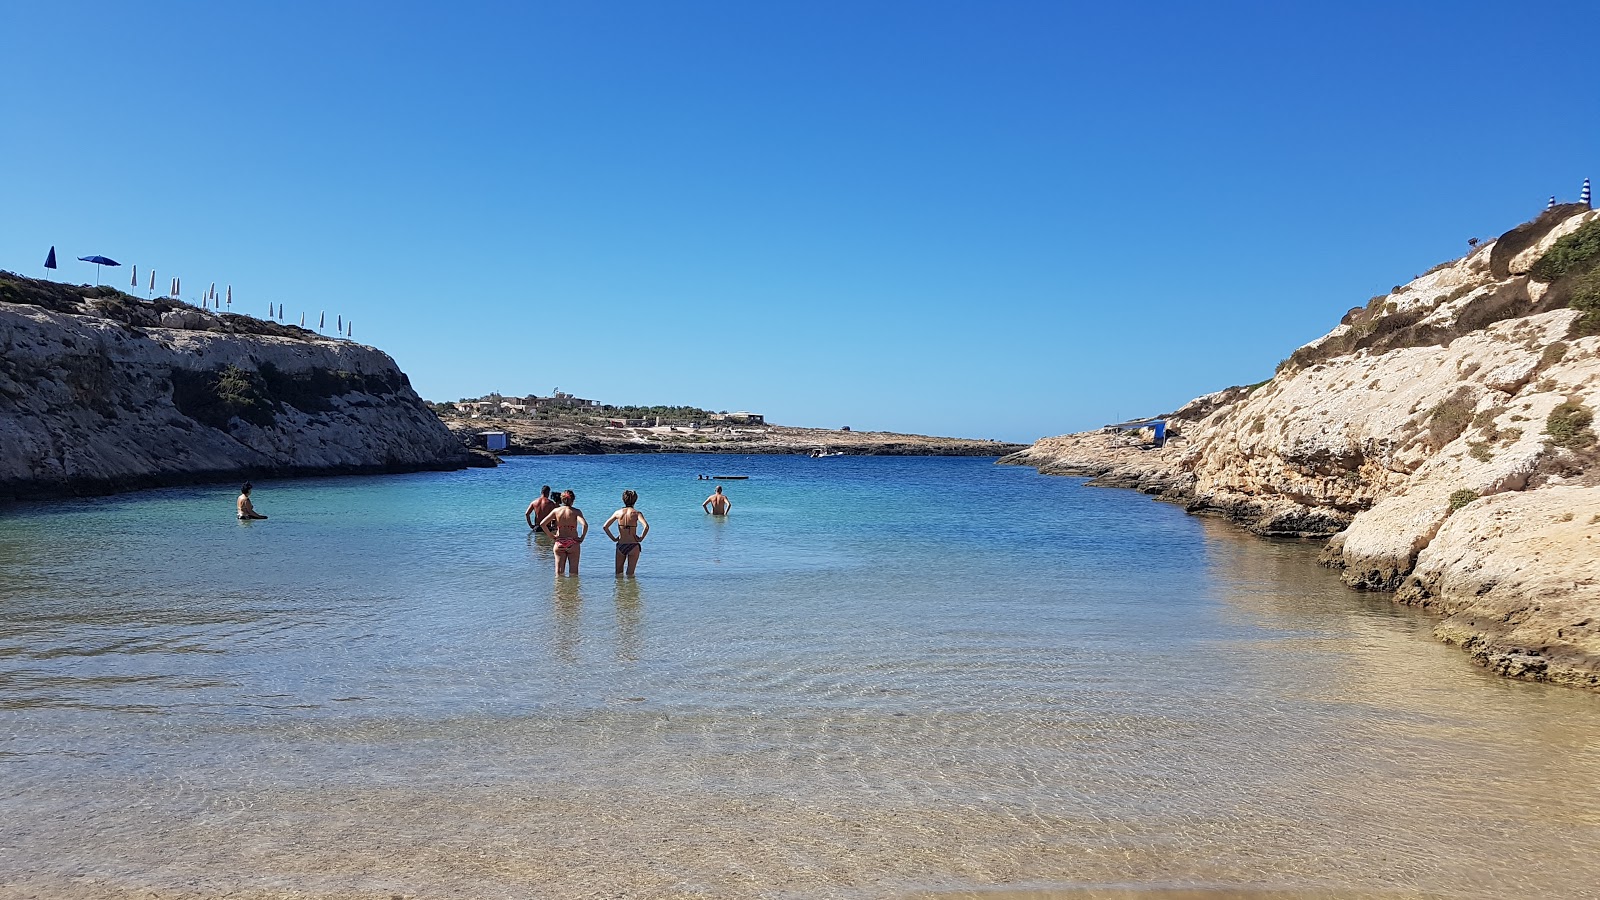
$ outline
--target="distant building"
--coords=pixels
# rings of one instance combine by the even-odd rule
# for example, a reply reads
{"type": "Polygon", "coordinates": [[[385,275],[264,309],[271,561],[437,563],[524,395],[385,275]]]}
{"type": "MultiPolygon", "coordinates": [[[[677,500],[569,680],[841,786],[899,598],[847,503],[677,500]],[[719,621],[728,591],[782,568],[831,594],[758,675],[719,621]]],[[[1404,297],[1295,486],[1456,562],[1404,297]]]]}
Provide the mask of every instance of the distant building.
{"type": "Polygon", "coordinates": [[[508,435],[502,431],[483,431],[478,433],[478,437],[485,449],[492,451],[504,451],[508,445],[508,435]]]}
{"type": "Polygon", "coordinates": [[[737,424],[758,425],[765,425],[763,415],[744,411],[730,413],[713,415],[712,420],[737,424]]]}
{"type": "Polygon", "coordinates": [[[521,400],[527,408],[536,410],[556,408],[567,409],[587,409],[599,407],[601,404],[597,401],[576,397],[568,392],[553,391],[553,396],[545,397],[530,395],[521,400]]]}

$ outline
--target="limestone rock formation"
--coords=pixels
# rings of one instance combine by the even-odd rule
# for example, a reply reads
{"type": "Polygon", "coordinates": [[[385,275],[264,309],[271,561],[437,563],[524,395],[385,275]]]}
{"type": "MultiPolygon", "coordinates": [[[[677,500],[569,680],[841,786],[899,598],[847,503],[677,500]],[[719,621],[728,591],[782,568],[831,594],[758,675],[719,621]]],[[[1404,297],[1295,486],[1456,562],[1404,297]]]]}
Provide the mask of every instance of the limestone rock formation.
{"type": "Polygon", "coordinates": [[[460,468],[470,457],[410,388],[408,379],[389,356],[373,348],[241,316],[221,315],[168,301],[149,305],[107,289],[85,290],[0,273],[0,497],[93,493],[171,483],[272,475],[460,468]]]}
{"type": "Polygon", "coordinates": [[[1600,688],[1600,586],[1592,536],[1600,527],[1600,451],[1590,421],[1600,405],[1600,212],[1564,205],[1348,313],[1334,331],[1296,350],[1269,382],[1201,397],[1169,417],[1169,444],[1160,450],[1131,448],[1126,437],[1094,433],[1047,439],[1002,461],[1038,466],[1041,471],[1094,475],[1097,483],[1137,487],[1183,502],[1192,510],[1225,512],[1261,534],[1331,537],[1322,557],[1356,587],[1386,591],[1444,615],[1437,633],[1507,675],[1600,688]]]}

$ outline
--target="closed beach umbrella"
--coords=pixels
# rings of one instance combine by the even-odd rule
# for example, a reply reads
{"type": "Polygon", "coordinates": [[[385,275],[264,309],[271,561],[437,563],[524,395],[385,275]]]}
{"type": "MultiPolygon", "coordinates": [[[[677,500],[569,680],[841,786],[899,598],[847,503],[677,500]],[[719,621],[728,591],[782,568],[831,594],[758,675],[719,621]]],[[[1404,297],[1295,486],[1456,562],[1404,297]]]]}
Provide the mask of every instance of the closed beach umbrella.
{"type": "Polygon", "coordinates": [[[44,266],[47,269],[53,270],[58,269],[56,257],[56,252],[54,246],[51,246],[48,253],[44,266]]]}
{"type": "Polygon", "coordinates": [[[148,294],[153,295],[153,292],[156,280],[156,271],[151,269],[150,273],[148,289],[148,294]]]}
{"type": "Polygon", "coordinates": [[[80,257],[79,260],[95,264],[96,268],[96,285],[98,285],[100,266],[120,266],[120,263],[107,257],[96,255],[92,256],[80,257]]]}
{"type": "Polygon", "coordinates": [[[136,288],[138,283],[137,268],[136,264],[131,266],[132,278],[131,276],[130,286],[136,288]]]}
{"type": "Polygon", "coordinates": [[[353,336],[353,323],[346,323],[346,336],[349,337],[353,336]]]}
{"type": "Polygon", "coordinates": [[[336,333],[343,332],[342,315],[336,316],[336,333]]]}
{"type": "Polygon", "coordinates": [[[319,330],[325,327],[325,311],[319,312],[319,330]]]}
{"type": "Polygon", "coordinates": [[[231,297],[231,285],[226,286],[226,300],[227,304],[231,307],[232,300],[231,297]]]}
{"type": "Polygon", "coordinates": [[[305,328],[306,314],[303,312],[299,322],[300,327],[305,328]]]}

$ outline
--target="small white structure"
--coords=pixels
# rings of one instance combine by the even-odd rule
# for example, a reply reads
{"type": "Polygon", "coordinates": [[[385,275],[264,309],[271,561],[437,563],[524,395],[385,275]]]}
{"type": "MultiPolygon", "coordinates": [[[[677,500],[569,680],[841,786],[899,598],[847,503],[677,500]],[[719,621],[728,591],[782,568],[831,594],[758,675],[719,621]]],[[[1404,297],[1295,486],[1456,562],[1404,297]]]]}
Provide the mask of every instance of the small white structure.
{"type": "Polygon", "coordinates": [[[477,434],[485,449],[492,451],[504,451],[508,445],[508,438],[506,433],[502,431],[482,431],[477,434]]]}

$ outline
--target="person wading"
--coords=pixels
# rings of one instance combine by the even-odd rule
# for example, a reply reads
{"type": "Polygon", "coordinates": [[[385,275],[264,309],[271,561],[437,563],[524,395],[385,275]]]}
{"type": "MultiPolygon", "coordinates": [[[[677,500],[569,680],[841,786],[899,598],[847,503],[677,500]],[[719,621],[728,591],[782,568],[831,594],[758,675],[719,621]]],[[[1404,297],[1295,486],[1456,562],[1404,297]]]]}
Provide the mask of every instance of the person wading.
{"type": "Polygon", "coordinates": [[[551,499],[551,488],[547,485],[543,485],[540,496],[530,503],[524,515],[530,529],[538,530],[538,524],[559,505],[555,500],[551,499]]]}
{"type": "Polygon", "coordinates": [[[623,575],[626,567],[626,576],[633,577],[642,551],[642,542],[647,535],[650,527],[643,514],[634,508],[638,494],[632,490],[625,490],[622,495],[623,507],[612,514],[603,525],[603,530],[616,544],[616,575],[623,575]],[[613,536],[610,529],[612,523],[618,524],[618,534],[613,536]],[[641,524],[644,531],[637,531],[641,524]]]}
{"type": "Polygon", "coordinates": [[[241,492],[236,501],[237,517],[241,520],[264,520],[269,517],[255,511],[250,496],[253,489],[253,483],[246,483],[242,485],[241,492]]]}
{"type": "Polygon", "coordinates": [[[581,511],[574,507],[575,493],[568,489],[561,494],[561,505],[541,520],[540,526],[555,542],[556,573],[558,577],[566,570],[566,574],[578,576],[582,542],[586,536],[589,526],[581,511]]]}
{"type": "Polygon", "coordinates": [[[723,494],[723,489],[720,485],[715,488],[714,493],[703,502],[702,506],[709,514],[720,516],[727,515],[731,507],[731,500],[723,494]]]}

